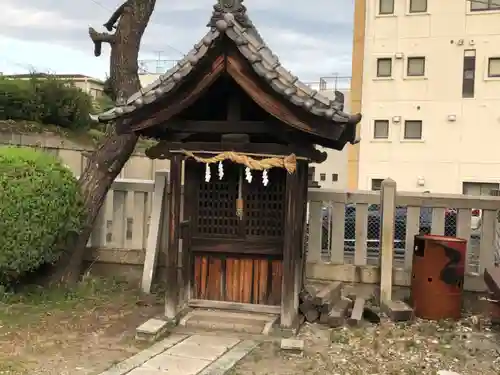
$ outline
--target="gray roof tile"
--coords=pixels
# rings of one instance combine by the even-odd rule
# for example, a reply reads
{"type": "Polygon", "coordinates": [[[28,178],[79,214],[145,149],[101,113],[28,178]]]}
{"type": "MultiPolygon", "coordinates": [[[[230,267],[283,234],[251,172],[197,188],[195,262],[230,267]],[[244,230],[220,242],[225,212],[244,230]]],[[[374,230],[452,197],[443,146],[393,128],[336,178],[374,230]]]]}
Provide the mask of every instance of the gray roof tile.
{"type": "Polygon", "coordinates": [[[279,59],[268,47],[245,13],[246,9],[239,0],[234,2],[233,7],[229,10],[235,13],[223,13],[225,5],[220,2],[214,8],[214,14],[210,23],[210,30],[177,65],[164,74],[160,78],[133,95],[122,105],[93,117],[101,121],[108,121],[129,113],[144,105],[152,103],[181,84],[184,80],[194,69],[198,62],[206,56],[215,40],[224,34],[234,42],[240,52],[251,64],[256,73],[265,79],[274,90],[285,97],[292,103],[303,108],[316,116],[324,117],[339,123],[356,123],[360,119],[359,115],[350,115],[343,112],[344,98],[341,93],[336,93],[335,100],[330,100],[300,81],[297,77],[280,65],[279,59]]]}

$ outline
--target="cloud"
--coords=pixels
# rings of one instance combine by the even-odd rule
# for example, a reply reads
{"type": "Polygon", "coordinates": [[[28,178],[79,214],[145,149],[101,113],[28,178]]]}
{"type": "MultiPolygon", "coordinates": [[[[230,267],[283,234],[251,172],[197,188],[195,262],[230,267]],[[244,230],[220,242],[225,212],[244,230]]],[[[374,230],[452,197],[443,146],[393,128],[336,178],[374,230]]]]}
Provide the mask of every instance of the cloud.
{"type": "MultiPolygon", "coordinates": [[[[301,0],[245,0],[251,18],[268,44],[280,58],[284,65],[305,80],[316,80],[323,75],[330,75],[335,72],[344,75],[350,74],[351,57],[353,0],[320,0],[305,2],[301,0]]],[[[16,0],[2,0],[2,13],[0,11],[1,37],[49,46],[47,53],[52,59],[59,58],[64,59],[65,47],[88,55],[88,59],[92,59],[92,45],[87,34],[88,27],[92,25],[98,30],[120,3],[116,0],[83,0],[76,2],[56,0],[23,0],[21,7],[16,0]]],[[[150,59],[156,58],[159,50],[162,58],[169,60],[178,59],[196,43],[206,31],[206,24],[210,17],[214,0],[188,0],[167,2],[163,0],[158,0],[156,8],[141,45],[141,58],[150,59]]],[[[38,59],[50,64],[46,56],[34,56],[32,63],[36,66],[38,59]]],[[[16,60],[16,52],[10,51],[7,57],[12,60],[16,60]]]]}

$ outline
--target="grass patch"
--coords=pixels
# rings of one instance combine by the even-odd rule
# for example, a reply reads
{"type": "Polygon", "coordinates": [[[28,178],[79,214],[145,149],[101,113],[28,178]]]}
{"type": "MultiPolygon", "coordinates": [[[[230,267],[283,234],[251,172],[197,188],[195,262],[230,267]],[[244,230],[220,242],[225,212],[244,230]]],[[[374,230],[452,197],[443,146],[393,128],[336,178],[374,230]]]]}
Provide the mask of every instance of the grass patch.
{"type": "Polygon", "coordinates": [[[106,305],[119,296],[127,294],[129,298],[135,297],[135,293],[131,291],[127,284],[114,280],[87,277],[75,287],[70,289],[65,287],[52,287],[48,288],[39,286],[27,286],[17,293],[5,293],[0,294],[0,325],[9,328],[26,326],[37,322],[49,316],[70,312],[74,315],[82,311],[86,311],[106,305]]]}

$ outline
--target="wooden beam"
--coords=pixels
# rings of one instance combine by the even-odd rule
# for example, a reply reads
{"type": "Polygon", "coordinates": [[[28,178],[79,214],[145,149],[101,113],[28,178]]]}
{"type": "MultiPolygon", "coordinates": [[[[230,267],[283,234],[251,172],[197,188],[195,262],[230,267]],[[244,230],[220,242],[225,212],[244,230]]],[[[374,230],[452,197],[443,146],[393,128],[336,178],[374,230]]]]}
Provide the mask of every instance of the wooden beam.
{"type": "Polygon", "coordinates": [[[181,155],[176,155],[171,159],[170,174],[170,186],[168,198],[169,203],[168,220],[168,228],[169,234],[166,252],[166,266],[167,278],[165,294],[165,315],[167,319],[176,319],[178,314],[179,302],[178,267],[178,259],[180,232],[181,189],[182,161],[181,155]]]}
{"type": "Polygon", "coordinates": [[[236,311],[251,312],[265,314],[279,314],[280,309],[279,306],[243,303],[223,301],[207,300],[192,299],[188,303],[189,307],[210,309],[231,310],[236,311]]]}
{"type": "Polygon", "coordinates": [[[283,249],[282,297],[281,304],[280,324],[281,328],[289,329],[293,328],[298,319],[298,296],[299,290],[296,290],[297,285],[296,278],[299,276],[297,270],[298,265],[297,262],[299,259],[297,249],[297,243],[298,237],[296,232],[297,222],[301,218],[297,216],[298,210],[302,204],[297,198],[300,194],[302,189],[299,185],[298,173],[294,173],[286,175],[285,208],[284,240],[283,249]]]}
{"type": "Polygon", "coordinates": [[[194,85],[186,87],[182,92],[177,92],[176,96],[170,101],[166,107],[143,120],[136,122],[132,122],[131,129],[133,131],[137,131],[152,127],[164,123],[174,116],[178,114],[183,110],[191,105],[205,93],[208,89],[217,79],[221,75],[224,70],[224,56],[218,56],[204,74],[201,79],[197,79],[194,85]]]}
{"type": "Polygon", "coordinates": [[[198,151],[217,152],[230,151],[253,154],[281,155],[286,156],[293,153],[298,157],[302,157],[318,163],[323,162],[326,158],[327,154],[314,148],[313,146],[308,146],[286,145],[270,143],[248,143],[244,144],[240,143],[212,142],[168,142],[160,141],[157,145],[153,146],[146,150],[146,154],[149,158],[156,159],[170,159],[176,151],[184,150],[194,152],[198,151]]]}
{"type": "Polygon", "coordinates": [[[174,121],[165,125],[165,130],[180,131],[188,133],[220,133],[222,134],[229,133],[264,134],[269,133],[271,129],[269,127],[279,125],[260,121],[174,121]]]}

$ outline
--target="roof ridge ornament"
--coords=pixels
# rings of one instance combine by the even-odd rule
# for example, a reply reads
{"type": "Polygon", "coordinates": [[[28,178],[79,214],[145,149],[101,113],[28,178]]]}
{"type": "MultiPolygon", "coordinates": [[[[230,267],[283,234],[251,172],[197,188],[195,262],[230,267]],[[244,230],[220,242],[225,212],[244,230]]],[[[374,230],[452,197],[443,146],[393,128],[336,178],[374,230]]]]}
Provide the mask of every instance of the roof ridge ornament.
{"type": "Polygon", "coordinates": [[[247,9],[243,4],[243,0],[218,0],[216,4],[213,7],[213,13],[211,18],[207,26],[212,27],[216,27],[217,21],[224,19],[224,14],[231,13],[234,17],[237,23],[243,27],[248,28],[253,26],[246,13],[247,9]]]}

